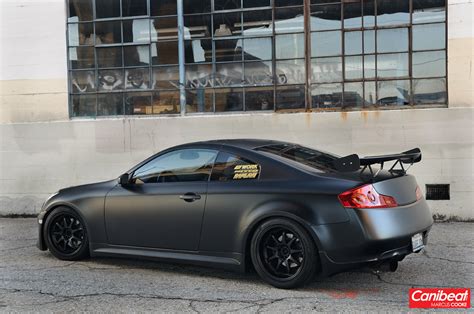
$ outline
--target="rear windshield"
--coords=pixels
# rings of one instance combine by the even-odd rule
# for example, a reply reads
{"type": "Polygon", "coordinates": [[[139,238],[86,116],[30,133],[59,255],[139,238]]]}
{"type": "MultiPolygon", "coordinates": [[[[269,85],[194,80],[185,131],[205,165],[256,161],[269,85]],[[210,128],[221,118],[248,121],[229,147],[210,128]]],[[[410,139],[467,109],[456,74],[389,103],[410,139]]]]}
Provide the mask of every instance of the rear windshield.
{"type": "Polygon", "coordinates": [[[271,153],[276,155],[311,167],[319,170],[326,171],[330,170],[334,171],[335,169],[333,161],[339,158],[339,156],[335,155],[309,148],[297,145],[285,144],[276,144],[274,145],[270,145],[257,148],[256,150],[271,153]]]}

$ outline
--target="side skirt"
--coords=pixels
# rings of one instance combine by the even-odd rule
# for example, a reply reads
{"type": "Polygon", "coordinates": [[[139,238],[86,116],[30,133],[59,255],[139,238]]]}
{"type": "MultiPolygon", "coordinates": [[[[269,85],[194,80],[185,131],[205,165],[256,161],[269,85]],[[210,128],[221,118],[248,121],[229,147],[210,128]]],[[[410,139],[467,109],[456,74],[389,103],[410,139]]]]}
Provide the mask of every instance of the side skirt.
{"type": "Polygon", "coordinates": [[[213,255],[206,255],[210,252],[193,252],[185,251],[163,250],[154,249],[139,247],[134,247],[100,244],[95,243],[91,245],[91,256],[116,257],[130,258],[135,257],[148,260],[159,261],[201,266],[214,267],[229,270],[243,272],[244,268],[240,260],[240,254],[231,254],[236,257],[219,256],[213,255]]]}

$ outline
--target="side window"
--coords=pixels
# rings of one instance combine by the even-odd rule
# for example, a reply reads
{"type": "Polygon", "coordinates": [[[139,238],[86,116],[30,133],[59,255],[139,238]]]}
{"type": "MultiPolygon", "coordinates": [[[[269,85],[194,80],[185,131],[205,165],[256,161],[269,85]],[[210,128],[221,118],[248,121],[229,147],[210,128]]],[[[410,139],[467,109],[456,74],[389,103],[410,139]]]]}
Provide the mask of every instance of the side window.
{"type": "Polygon", "coordinates": [[[177,182],[208,181],[212,167],[217,155],[217,151],[202,149],[183,149],[181,150],[173,151],[157,157],[136,170],[133,175],[133,180],[137,183],[154,183],[177,182]]]}
{"type": "Polygon", "coordinates": [[[235,155],[223,152],[220,152],[215,162],[211,177],[211,181],[228,181],[241,180],[258,179],[260,172],[260,165],[235,155]]]}

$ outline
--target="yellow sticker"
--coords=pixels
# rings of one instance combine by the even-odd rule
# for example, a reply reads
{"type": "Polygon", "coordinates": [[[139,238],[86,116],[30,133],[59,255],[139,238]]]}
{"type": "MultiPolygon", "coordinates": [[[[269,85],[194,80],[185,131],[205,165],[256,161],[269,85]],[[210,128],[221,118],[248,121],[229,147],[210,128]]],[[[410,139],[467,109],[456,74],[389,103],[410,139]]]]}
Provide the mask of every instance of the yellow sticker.
{"type": "Polygon", "coordinates": [[[254,179],[258,176],[259,172],[258,165],[236,165],[234,168],[234,174],[233,179],[254,179]]]}

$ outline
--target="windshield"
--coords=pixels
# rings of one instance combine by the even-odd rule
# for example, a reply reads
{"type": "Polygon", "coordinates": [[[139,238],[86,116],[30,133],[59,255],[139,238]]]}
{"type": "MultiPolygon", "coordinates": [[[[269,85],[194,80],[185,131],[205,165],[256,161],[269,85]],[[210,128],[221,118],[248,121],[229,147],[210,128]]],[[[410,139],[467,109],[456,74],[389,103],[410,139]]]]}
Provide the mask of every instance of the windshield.
{"type": "Polygon", "coordinates": [[[334,166],[333,161],[339,158],[339,156],[335,155],[309,148],[297,145],[289,144],[274,144],[276,145],[271,145],[260,147],[255,150],[257,150],[274,154],[281,157],[309,166],[316,169],[325,171],[330,170],[336,170],[334,166]]]}

